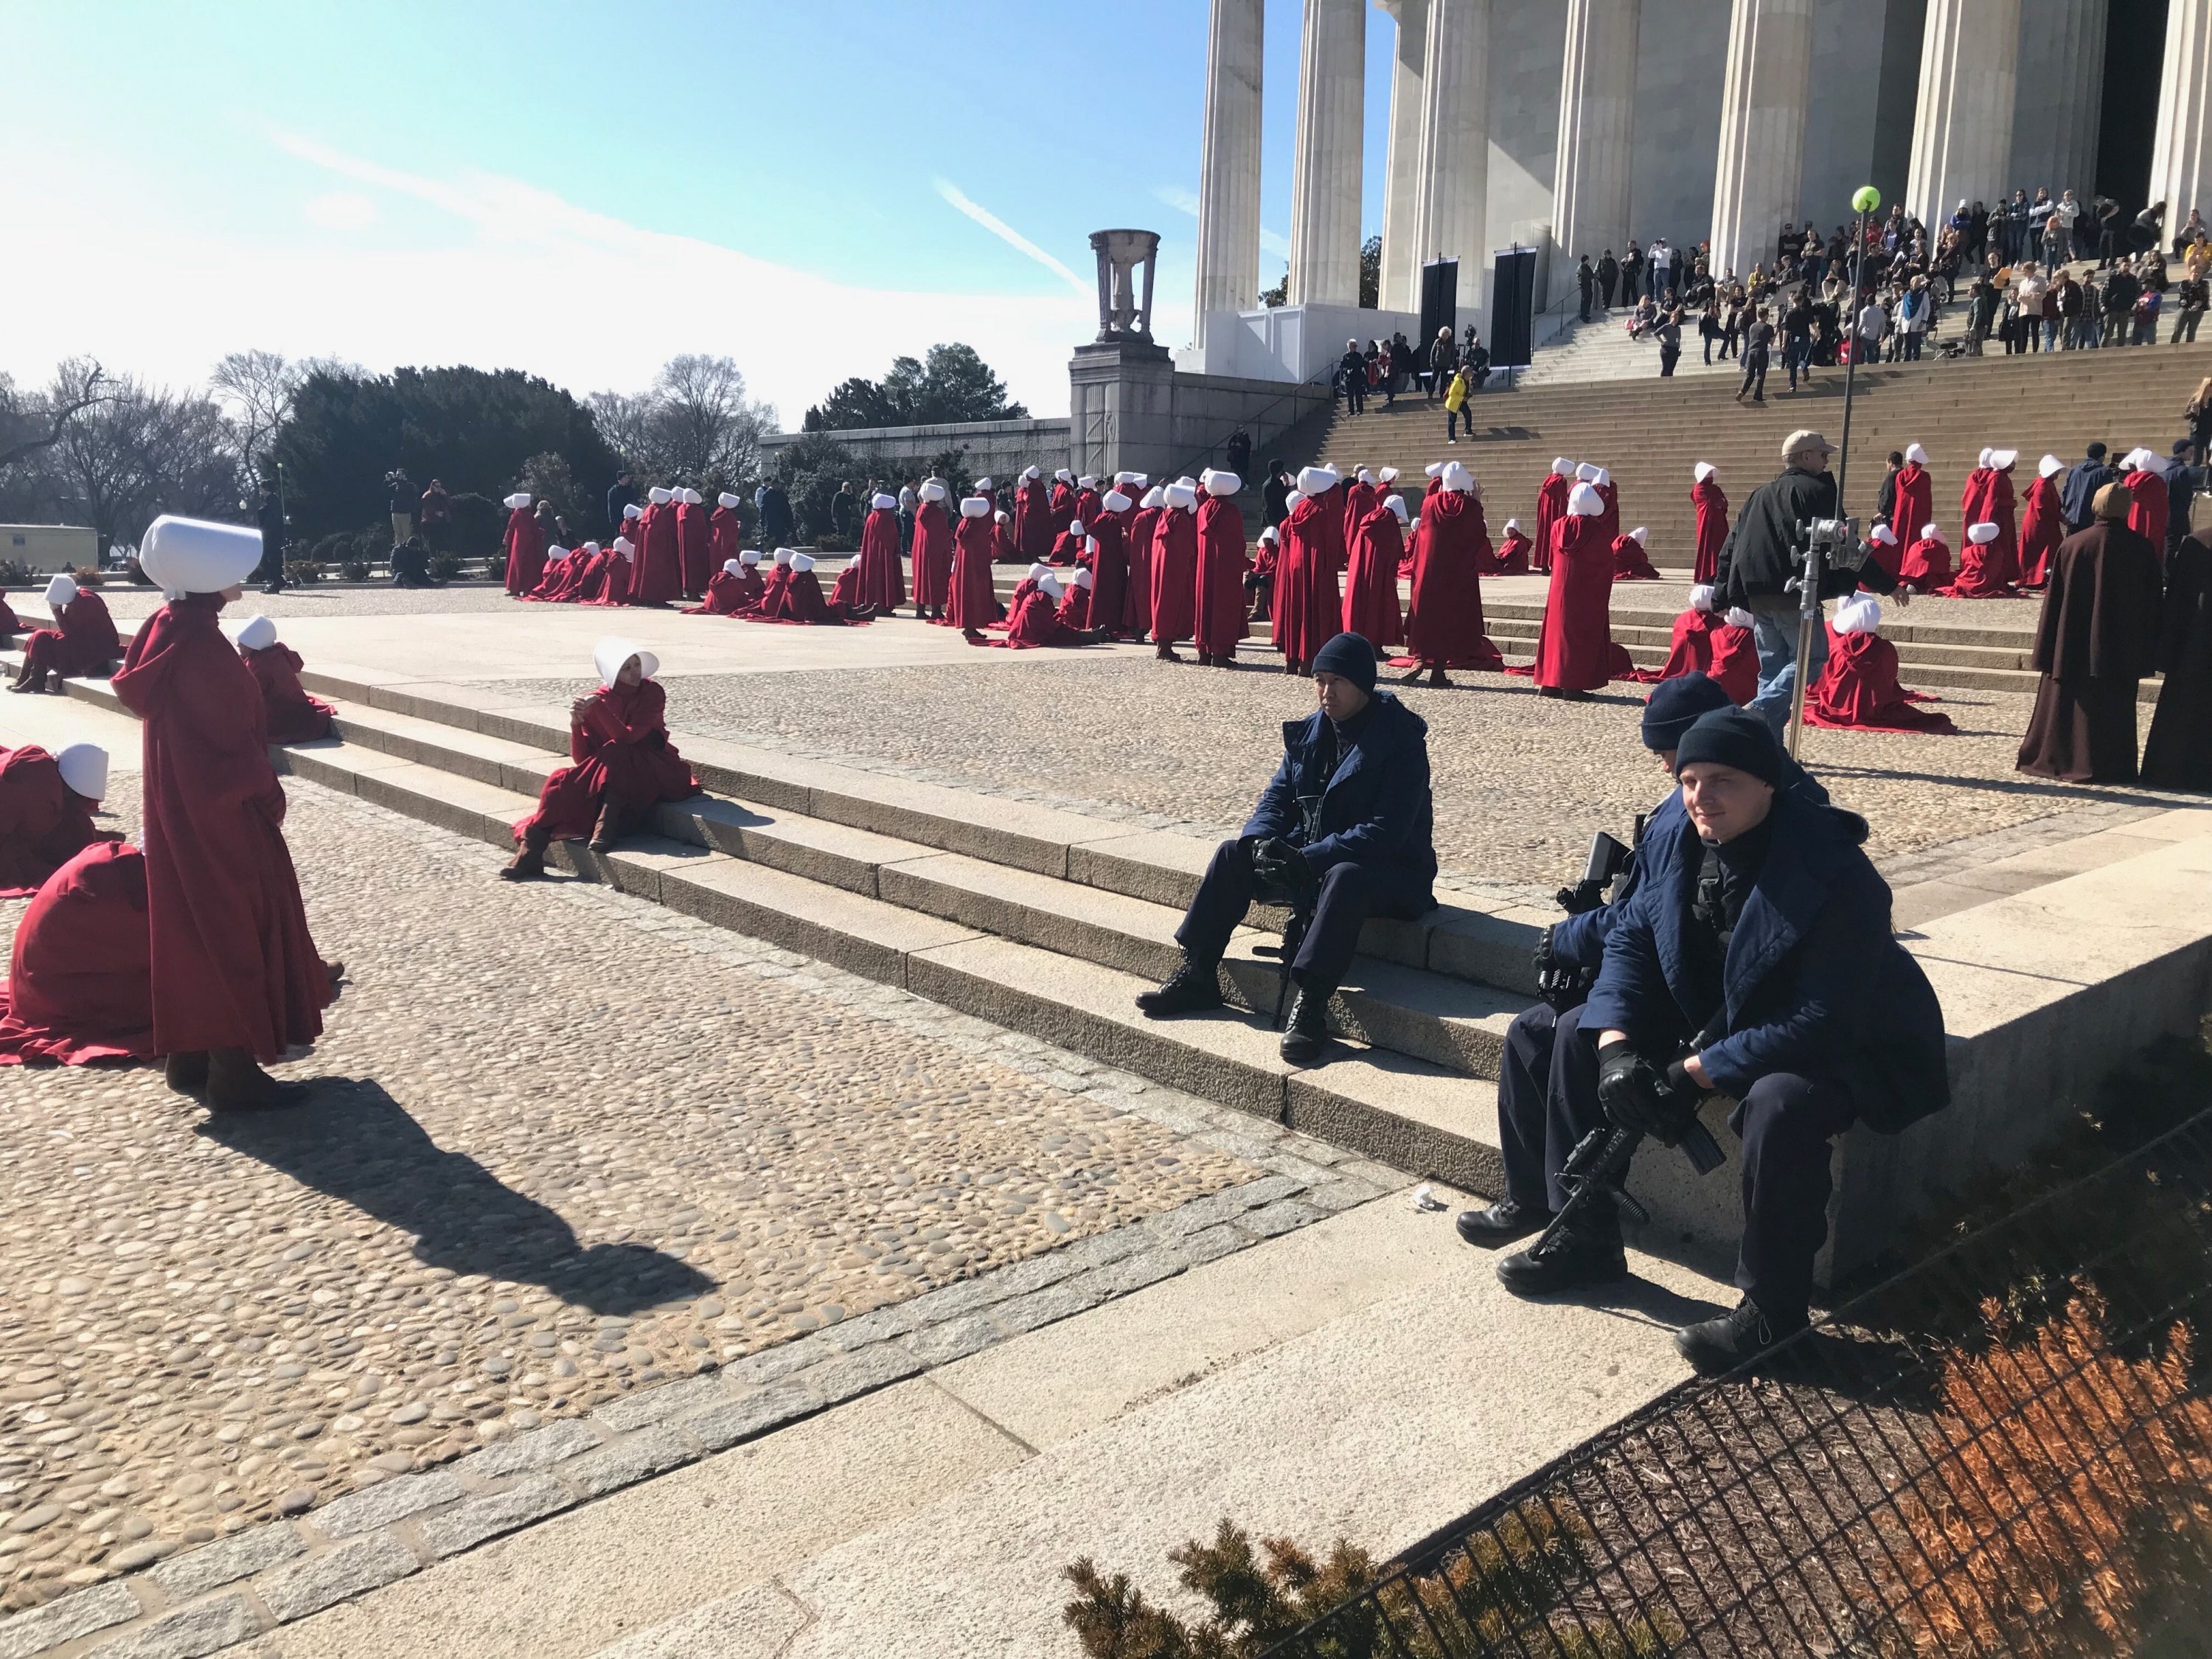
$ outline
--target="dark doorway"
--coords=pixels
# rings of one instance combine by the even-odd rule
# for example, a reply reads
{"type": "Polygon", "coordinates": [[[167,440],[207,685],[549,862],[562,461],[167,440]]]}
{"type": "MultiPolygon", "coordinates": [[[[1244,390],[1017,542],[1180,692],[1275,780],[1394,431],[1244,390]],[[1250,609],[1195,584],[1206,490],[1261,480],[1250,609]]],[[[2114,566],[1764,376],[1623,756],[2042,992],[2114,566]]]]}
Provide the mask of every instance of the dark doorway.
{"type": "Polygon", "coordinates": [[[2160,94],[2168,0],[2109,0],[2095,191],[2117,201],[2129,219],[2144,207],[2153,155],[2160,94]]]}

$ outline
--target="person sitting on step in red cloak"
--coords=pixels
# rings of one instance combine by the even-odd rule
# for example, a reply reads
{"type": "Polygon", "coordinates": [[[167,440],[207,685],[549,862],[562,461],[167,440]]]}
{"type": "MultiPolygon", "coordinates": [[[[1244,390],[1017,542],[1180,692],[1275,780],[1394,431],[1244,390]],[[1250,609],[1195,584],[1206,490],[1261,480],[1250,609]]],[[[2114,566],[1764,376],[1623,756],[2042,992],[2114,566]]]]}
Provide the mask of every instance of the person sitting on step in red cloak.
{"type": "Polygon", "coordinates": [[[1532,574],[1532,542],[1521,528],[1516,519],[1508,519],[1502,527],[1501,539],[1495,556],[1495,574],[1504,576],[1532,574]]]}
{"type": "Polygon", "coordinates": [[[763,582],[763,595],[756,607],[741,614],[744,619],[763,622],[777,622],[787,619],[790,602],[791,566],[796,551],[786,546],[774,550],[763,582]]]}
{"type": "Polygon", "coordinates": [[[1071,575],[1057,610],[1057,619],[1062,627],[1079,633],[1091,629],[1090,617],[1096,584],[1095,572],[1088,568],[1078,568],[1071,575]]]}
{"type": "Polygon", "coordinates": [[[609,636],[594,647],[593,660],[602,684],[595,694],[577,699],[571,706],[570,765],[554,771],[544,785],[536,811],[513,826],[520,850],[500,874],[507,880],[532,879],[545,874],[544,855],[551,842],[587,839],[592,851],[603,854],[646,823],[658,803],[683,801],[701,792],[697,781],[668,738],[665,693],[656,679],[659,659],[626,640],[609,636]]]}
{"type": "Polygon", "coordinates": [[[147,529],[140,546],[141,569],[172,599],[137,629],[112,687],[119,702],[143,721],[143,847],[147,879],[154,1052],[166,1057],[168,1086],[198,1095],[216,1112],[293,1105],[307,1098],[306,1085],[278,1083],[260,1068],[318,1038],[341,970],[318,956],[283,832],[287,796],[270,763],[262,695],[253,676],[220,627],[220,611],[261,561],[259,534],[234,526],[161,516],[147,529]]]}
{"type": "Polygon", "coordinates": [[[1876,522],[1869,530],[1867,537],[1869,560],[1881,567],[1894,582],[1899,576],[1904,550],[1896,532],[1887,523],[1876,522]]]}
{"type": "Polygon", "coordinates": [[[1001,613],[995,595],[993,571],[998,549],[998,532],[988,495],[980,489],[976,494],[962,500],[953,539],[953,562],[943,624],[961,629],[969,644],[983,644],[982,629],[998,621],[1001,613]]]}
{"type": "Polygon", "coordinates": [[[1107,637],[1103,629],[1079,629],[1063,623],[1059,614],[1066,592],[1058,577],[1048,570],[1025,585],[1029,590],[1022,594],[1011,611],[1005,639],[986,641],[1009,650],[1050,647],[1076,647],[1101,642],[1107,637]]]}
{"type": "Polygon", "coordinates": [[[2015,597],[2018,592],[2005,577],[2005,566],[2000,526],[1991,521],[1970,524],[1966,531],[1966,543],[1959,574],[1950,584],[1937,591],[1941,596],[1960,598],[2015,597]]]}
{"type": "Polygon", "coordinates": [[[1806,697],[1803,717],[1807,726],[1951,735],[1957,729],[1948,714],[1919,707],[1899,684],[1896,647],[1880,635],[1881,605],[1873,594],[1860,591],[1842,599],[1829,626],[1828,653],[1824,668],[1806,697]]]}
{"type": "Polygon", "coordinates": [[[1080,562],[1088,539],[1083,521],[1078,519],[1071,520],[1066,530],[1056,536],[1047,563],[1056,568],[1072,567],[1080,562]]]}
{"type": "Polygon", "coordinates": [[[1616,581],[1632,580],[1661,580],[1660,574],[1650,561],[1646,550],[1649,532],[1645,526],[1638,526],[1626,534],[1615,538],[1612,549],[1614,562],[1614,578],[1616,581]]]}
{"type": "Polygon", "coordinates": [[[1204,495],[1194,520],[1197,552],[1194,586],[1193,637],[1200,665],[1233,667],[1237,647],[1249,631],[1242,584],[1249,568],[1243,516],[1235,499],[1243,485],[1237,473],[1208,468],[1200,474],[1204,495]]]}
{"type": "Polygon", "coordinates": [[[1952,569],[1951,551],[1942,538],[1939,526],[1931,521],[1923,524],[1917,538],[1904,550],[1896,574],[1899,590],[1922,593],[1935,593],[1948,585],[1952,569]]]}
{"type": "Polygon", "coordinates": [[[1716,612],[1717,591],[1713,584],[1694,584],[1689,591],[1687,607],[1673,622],[1668,655],[1658,677],[1663,681],[1693,672],[1705,673],[1711,665],[1714,634],[1727,624],[1724,617],[1716,612]]]}
{"type": "Polygon", "coordinates": [[[7,983],[0,992],[0,1064],[83,1064],[109,1060],[150,1058],[155,1054],[151,985],[151,945],[144,860],[137,848],[120,841],[100,841],[82,848],[48,877],[16,925],[7,983]]]}
{"type": "Polygon", "coordinates": [[[236,641],[240,653],[260,688],[270,741],[276,744],[308,743],[330,736],[336,709],[307,692],[301,684],[302,658],[278,641],[275,623],[264,616],[255,616],[237,630],[236,641]]]}
{"type": "Polygon", "coordinates": [[[1274,526],[1263,527],[1255,544],[1251,568],[1243,579],[1243,587],[1247,600],[1249,622],[1255,623],[1270,621],[1272,593],[1279,554],[1279,532],[1274,526]]]}
{"type": "Polygon", "coordinates": [[[757,570],[762,556],[758,550],[746,549],[724,562],[721,570],[710,580],[704,605],[689,613],[733,617],[760,604],[765,587],[757,570]]]}
{"type": "Polygon", "coordinates": [[[1486,633],[1478,570],[1491,553],[1480,487],[1462,463],[1447,463],[1438,476],[1438,489],[1424,502],[1421,527],[1417,536],[1405,631],[1407,656],[1413,662],[1403,682],[1412,684],[1425,672],[1429,686],[1449,687],[1448,667],[1501,672],[1504,661],[1486,633]]]}
{"type": "Polygon", "coordinates": [[[805,552],[794,552],[791,563],[791,575],[783,621],[808,625],[862,625],[867,618],[844,615],[831,609],[815,574],[817,560],[805,552]]]}
{"type": "Polygon", "coordinates": [[[865,622],[872,619],[876,613],[861,596],[865,566],[858,558],[850,562],[842,569],[835,581],[827,603],[830,611],[848,622],[865,622]]]}
{"type": "Polygon", "coordinates": [[[44,596],[56,625],[31,632],[25,642],[21,672],[10,689],[17,692],[62,691],[64,678],[105,676],[123,653],[120,640],[105,602],[98,593],[82,588],[68,574],[58,574],[47,584],[44,596]]]}
{"type": "Polygon", "coordinates": [[[0,898],[28,896],[86,845],[118,836],[97,830],[91,820],[106,791],[109,757],[99,745],[79,742],[52,754],[33,744],[0,751],[0,898]]]}

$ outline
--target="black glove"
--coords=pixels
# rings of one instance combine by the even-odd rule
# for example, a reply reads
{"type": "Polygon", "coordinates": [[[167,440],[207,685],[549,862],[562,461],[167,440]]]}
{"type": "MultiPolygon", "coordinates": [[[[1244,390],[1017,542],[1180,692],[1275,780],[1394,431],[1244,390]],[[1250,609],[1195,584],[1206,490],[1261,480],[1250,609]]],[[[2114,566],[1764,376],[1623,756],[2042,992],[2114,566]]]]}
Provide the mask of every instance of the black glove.
{"type": "Polygon", "coordinates": [[[1558,965],[1553,951],[1553,926],[1547,926],[1541,933],[1532,953],[1532,967],[1538,981],[1540,985],[1545,979],[1558,965]]]}
{"type": "Polygon", "coordinates": [[[1601,1047],[1598,1055],[1598,1095],[1608,1119],[1620,1128],[1652,1135],[1666,1114],[1662,1104],[1663,1082],[1657,1071],[1641,1057],[1628,1041],[1619,1040],[1601,1047]]]}

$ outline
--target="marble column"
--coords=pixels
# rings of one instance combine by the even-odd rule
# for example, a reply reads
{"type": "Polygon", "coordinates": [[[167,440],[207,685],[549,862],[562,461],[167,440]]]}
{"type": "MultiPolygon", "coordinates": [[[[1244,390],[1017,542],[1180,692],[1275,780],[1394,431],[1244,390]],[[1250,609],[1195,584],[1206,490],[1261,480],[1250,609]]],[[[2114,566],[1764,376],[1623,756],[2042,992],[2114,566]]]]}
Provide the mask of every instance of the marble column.
{"type": "Polygon", "coordinates": [[[1426,44],[1426,24],[1430,0],[1375,0],[1378,8],[1391,15],[1396,24],[1386,169],[1386,192],[1383,217],[1380,303],[1382,309],[1402,312],[1418,310],[1419,252],[1414,238],[1426,44]]]}
{"type": "Polygon", "coordinates": [[[1356,306],[1358,299],[1364,70],[1364,18],[1362,0],[1304,0],[1294,161],[1288,300],[1293,305],[1315,303],[1356,306]]]}
{"type": "Polygon", "coordinates": [[[2029,118],[2015,119],[2008,178],[2030,190],[2046,186],[2056,201],[2063,190],[2071,188],[2086,210],[2094,190],[2109,0],[2021,0],[2015,104],[2029,118]]]}
{"type": "Polygon", "coordinates": [[[1771,264],[1782,222],[1799,220],[1803,140],[1809,101],[1814,0],[1734,0],[1726,58],[1711,240],[1712,272],[1745,276],[1754,264],[1771,264]]]}
{"type": "Polygon", "coordinates": [[[1492,0],[1429,0],[1419,169],[1416,197],[1415,241],[1419,262],[1440,257],[1458,258],[1457,306],[1462,312],[1481,308],[1487,247],[1489,35],[1492,0]]]}
{"type": "Polygon", "coordinates": [[[1641,0],[1568,0],[1553,191],[1553,256],[1550,262],[1552,301],[1555,303],[1576,292],[1576,260],[1586,252],[1595,264],[1608,246],[1619,254],[1629,236],[1641,0]]]}
{"type": "Polygon", "coordinates": [[[2212,216],[2212,8],[2203,0],[2172,0],[2169,9],[2156,133],[2148,200],[2166,204],[2165,234],[2168,246],[2193,207],[2212,216]]]}
{"type": "Polygon", "coordinates": [[[2008,196],[2021,33],[2021,0],[1928,0],[1914,130],[1905,206],[1932,228],[1948,217],[1960,199],[1994,204],[2008,196]]]}
{"type": "Polygon", "coordinates": [[[1258,307],[1261,160],[1263,0],[1212,0],[1200,184],[1194,343],[1204,348],[1208,313],[1250,310],[1258,307]]]}

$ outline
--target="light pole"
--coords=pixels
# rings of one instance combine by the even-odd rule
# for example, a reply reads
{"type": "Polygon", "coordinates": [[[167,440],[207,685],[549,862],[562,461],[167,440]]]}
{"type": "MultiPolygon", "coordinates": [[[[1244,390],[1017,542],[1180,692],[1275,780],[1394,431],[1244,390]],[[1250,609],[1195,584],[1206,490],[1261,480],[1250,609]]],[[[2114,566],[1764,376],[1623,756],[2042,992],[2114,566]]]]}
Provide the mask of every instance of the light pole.
{"type": "MultiPolygon", "coordinates": [[[[1863,341],[1856,325],[1860,309],[1868,216],[1880,208],[1881,198],[1871,184],[1855,191],[1850,203],[1857,216],[1851,267],[1850,294],[1845,320],[1847,347],[1844,404],[1837,469],[1837,516],[1846,518],[1848,465],[1855,375],[1863,341]]],[[[1824,621],[1819,588],[1821,561],[1815,538],[1808,537],[1804,564],[1799,576],[1801,611],[1788,751],[1794,761],[1800,754],[1809,662],[1815,629],[1824,621]]]]}

